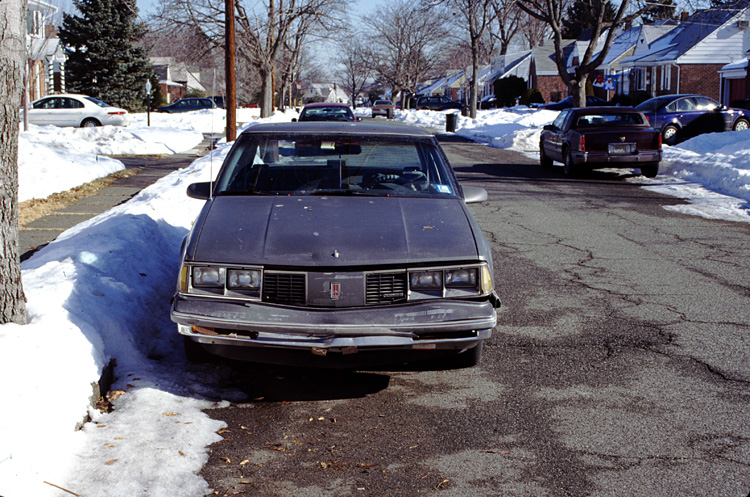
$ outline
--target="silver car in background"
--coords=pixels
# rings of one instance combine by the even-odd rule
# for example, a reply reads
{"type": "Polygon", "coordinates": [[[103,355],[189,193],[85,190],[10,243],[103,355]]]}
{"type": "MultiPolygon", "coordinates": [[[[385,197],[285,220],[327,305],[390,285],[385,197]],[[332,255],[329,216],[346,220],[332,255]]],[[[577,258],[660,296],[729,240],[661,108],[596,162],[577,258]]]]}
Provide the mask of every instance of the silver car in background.
{"type": "Polygon", "coordinates": [[[188,359],[201,360],[213,355],[265,363],[358,368],[439,358],[450,367],[472,366],[480,360],[483,342],[491,336],[500,302],[494,289],[491,249],[465,203],[486,200],[486,191],[476,187],[461,187],[434,135],[418,128],[384,123],[313,122],[257,125],[247,129],[235,142],[214,182],[191,184],[187,195],[206,202],[183,245],[177,289],[172,302],[171,317],[184,337],[188,359]]]}
{"type": "Polygon", "coordinates": [[[108,104],[90,96],[74,94],[58,94],[44,97],[33,102],[30,107],[28,119],[31,124],[43,126],[44,125],[83,127],[94,127],[106,125],[121,126],[127,126],[130,122],[128,111],[108,104]]]}

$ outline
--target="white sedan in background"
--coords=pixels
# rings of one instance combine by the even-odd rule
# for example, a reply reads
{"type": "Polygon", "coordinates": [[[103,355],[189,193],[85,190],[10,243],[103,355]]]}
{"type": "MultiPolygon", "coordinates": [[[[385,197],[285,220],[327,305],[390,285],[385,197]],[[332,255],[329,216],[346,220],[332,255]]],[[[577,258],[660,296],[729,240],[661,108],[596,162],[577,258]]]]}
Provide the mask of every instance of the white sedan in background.
{"type": "Polygon", "coordinates": [[[93,127],[105,125],[124,126],[129,124],[128,110],[112,106],[90,96],[74,94],[58,94],[47,96],[33,102],[29,110],[29,123],[37,125],[47,125],[85,127],[93,127]]]}

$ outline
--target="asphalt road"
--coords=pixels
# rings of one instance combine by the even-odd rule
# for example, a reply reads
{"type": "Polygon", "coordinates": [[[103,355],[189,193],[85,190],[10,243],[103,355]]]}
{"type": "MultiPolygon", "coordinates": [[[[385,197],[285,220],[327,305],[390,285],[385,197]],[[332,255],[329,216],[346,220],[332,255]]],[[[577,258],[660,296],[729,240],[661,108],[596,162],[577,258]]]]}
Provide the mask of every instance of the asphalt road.
{"type": "Polygon", "coordinates": [[[516,153],[455,141],[444,145],[462,182],[487,188],[490,200],[470,207],[494,247],[496,287],[505,304],[480,366],[463,370],[328,372],[238,365],[227,383],[247,394],[247,401],[208,413],[228,423],[201,474],[218,495],[290,496],[404,496],[423,495],[478,496],[708,496],[747,497],[750,487],[750,228],[745,224],[709,220],[673,213],[662,207],[682,201],[648,192],[614,174],[597,173],[575,180],[564,178],[560,170],[546,171],[516,153]]]}

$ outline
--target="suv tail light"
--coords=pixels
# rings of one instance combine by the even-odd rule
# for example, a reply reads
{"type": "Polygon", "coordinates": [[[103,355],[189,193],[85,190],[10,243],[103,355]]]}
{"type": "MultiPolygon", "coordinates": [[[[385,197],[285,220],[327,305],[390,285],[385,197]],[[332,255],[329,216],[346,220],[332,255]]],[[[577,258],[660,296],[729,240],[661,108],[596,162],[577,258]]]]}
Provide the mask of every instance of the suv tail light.
{"type": "Polygon", "coordinates": [[[584,151],[586,150],[585,135],[581,135],[580,140],[579,149],[580,151],[584,151]]]}

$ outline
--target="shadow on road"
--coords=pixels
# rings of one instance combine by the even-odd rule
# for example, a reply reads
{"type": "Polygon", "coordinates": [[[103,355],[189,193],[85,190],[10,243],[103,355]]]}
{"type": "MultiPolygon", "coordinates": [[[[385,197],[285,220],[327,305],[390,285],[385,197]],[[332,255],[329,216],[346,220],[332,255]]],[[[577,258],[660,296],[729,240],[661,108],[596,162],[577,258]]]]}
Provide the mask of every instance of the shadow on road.
{"type": "Polygon", "coordinates": [[[227,385],[242,391],[250,402],[311,401],[359,398],[379,392],[388,388],[391,376],[385,374],[349,371],[305,368],[295,368],[248,363],[233,363],[232,368],[237,375],[230,379],[231,385],[227,385]]]}

